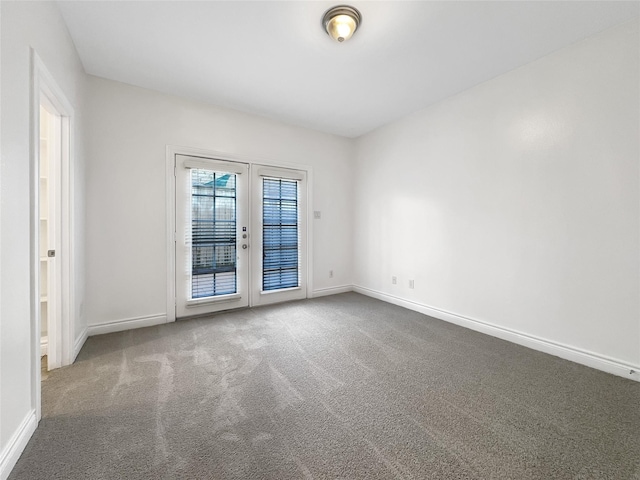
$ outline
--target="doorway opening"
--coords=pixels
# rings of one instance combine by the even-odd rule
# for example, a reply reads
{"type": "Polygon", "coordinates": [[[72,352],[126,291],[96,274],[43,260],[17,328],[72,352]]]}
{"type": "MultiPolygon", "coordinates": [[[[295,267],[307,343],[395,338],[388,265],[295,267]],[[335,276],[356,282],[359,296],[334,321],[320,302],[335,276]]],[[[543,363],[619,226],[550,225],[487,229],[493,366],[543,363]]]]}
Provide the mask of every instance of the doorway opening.
{"type": "Polygon", "coordinates": [[[72,207],[74,198],[73,177],[72,138],[74,111],[69,101],[39,57],[32,48],[31,140],[32,144],[30,169],[31,225],[30,245],[31,257],[31,317],[32,351],[31,387],[37,421],[41,419],[41,382],[46,372],[72,363],[77,353],[74,343],[75,325],[73,307],[74,263],[73,250],[73,224],[72,207]]]}
{"type": "Polygon", "coordinates": [[[62,117],[46,97],[41,95],[39,110],[40,115],[39,128],[39,172],[38,185],[39,207],[38,212],[39,230],[38,243],[40,283],[39,308],[41,340],[40,344],[43,370],[49,370],[61,366],[61,348],[60,335],[61,305],[59,299],[61,279],[60,265],[56,257],[61,242],[60,213],[61,208],[60,185],[62,146],[62,117]]]}

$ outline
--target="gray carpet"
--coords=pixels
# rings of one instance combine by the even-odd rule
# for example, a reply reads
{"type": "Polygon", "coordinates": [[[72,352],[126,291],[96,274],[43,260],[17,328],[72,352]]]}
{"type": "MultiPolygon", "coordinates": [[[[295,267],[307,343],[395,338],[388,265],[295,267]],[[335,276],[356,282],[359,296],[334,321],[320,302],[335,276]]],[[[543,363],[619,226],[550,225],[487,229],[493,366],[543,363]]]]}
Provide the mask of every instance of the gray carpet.
{"type": "Polygon", "coordinates": [[[470,479],[640,479],[640,384],[619,378],[353,293],[221,314],[212,317],[89,338],[75,365],[52,372],[43,383],[43,419],[9,479],[172,479],[411,478],[470,479]]]}

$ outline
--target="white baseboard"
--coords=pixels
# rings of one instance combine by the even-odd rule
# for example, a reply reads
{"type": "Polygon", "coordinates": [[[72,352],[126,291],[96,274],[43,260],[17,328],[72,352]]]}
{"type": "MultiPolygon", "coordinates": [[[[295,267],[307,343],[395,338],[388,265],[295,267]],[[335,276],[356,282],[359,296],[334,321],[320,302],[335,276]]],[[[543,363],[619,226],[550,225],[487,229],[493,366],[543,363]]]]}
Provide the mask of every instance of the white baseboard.
{"type": "Polygon", "coordinates": [[[353,285],[342,285],[340,286],[332,287],[320,289],[313,290],[312,294],[312,298],[314,298],[336,294],[349,292],[353,291],[353,285]]]}
{"type": "Polygon", "coordinates": [[[40,357],[47,355],[48,351],[48,336],[44,336],[46,337],[41,337],[40,345],[41,349],[40,357]]]}
{"type": "Polygon", "coordinates": [[[6,480],[20,457],[37,426],[36,414],[35,410],[31,410],[25,417],[20,425],[13,434],[0,454],[0,480],[6,480]]]}
{"type": "Polygon", "coordinates": [[[563,344],[495,325],[471,318],[459,315],[440,309],[361,286],[353,285],[353,291],[384,301],[416,311],[435,318],[455,324],[518,344],[599,370],[640,382],[640,366],[630,364],[620,360],[604,356],[575,347],[563,344]]]}
{"type": "Polygon", "coordinates": [[[77,357],[81,349],[86,341],[88,337],[88,328],[84,328],[83,330],[76,340],[75,339],[74,346],[71,361],[71,363],[73,363],[77,357]]]}
{"type": "Polygon", "coordinates": [[[157,325],[167,323],[167,318],[166,314],[157,314],[120,320],[93,325],[88,325],[88,336],[91,336],[121,331],[139,328],[157,325]]]}

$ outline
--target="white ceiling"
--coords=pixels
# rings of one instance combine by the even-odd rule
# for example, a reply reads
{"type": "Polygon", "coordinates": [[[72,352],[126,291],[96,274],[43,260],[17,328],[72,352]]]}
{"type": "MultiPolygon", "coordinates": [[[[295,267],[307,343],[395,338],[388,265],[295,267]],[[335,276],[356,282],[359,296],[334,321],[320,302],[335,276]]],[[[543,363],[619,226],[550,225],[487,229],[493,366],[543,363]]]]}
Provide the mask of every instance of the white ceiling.
{"type": "Polygon", "coordinates": [[[639,2],[585,1],[484,2],[422,1],[354,1],[348,3],[361,11],[364,21],[354,37],[342,45],[331,40],[321,28],[322,14],[342,0],[332,1],[255,1],[64,1],[58,2],[87,73],[159,91],[266,116],[286,122],[349,137],[355,137],[591,35],[639,15],[639,2]]]}

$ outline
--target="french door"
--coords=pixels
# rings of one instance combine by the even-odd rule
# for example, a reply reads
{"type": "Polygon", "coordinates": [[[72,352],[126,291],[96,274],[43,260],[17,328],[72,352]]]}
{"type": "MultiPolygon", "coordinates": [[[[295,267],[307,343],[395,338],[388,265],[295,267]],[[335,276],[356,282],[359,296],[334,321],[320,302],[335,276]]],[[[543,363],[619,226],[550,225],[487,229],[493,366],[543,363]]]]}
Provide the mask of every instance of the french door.
{"type": "Polygon", "coordinates": [[[180,318],[211,313],[222,310],[306,298],[306,172],[184,155],[175,155],[176,201],[175,257],[176,261],[176,317],[180,318]]]}

